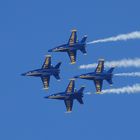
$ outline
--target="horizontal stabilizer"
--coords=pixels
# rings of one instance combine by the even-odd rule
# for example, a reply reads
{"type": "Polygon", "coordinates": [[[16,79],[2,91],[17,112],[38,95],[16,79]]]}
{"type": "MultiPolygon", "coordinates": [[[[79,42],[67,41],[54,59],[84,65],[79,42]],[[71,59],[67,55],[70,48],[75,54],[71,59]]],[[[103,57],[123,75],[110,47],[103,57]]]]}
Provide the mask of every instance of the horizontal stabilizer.
{"type": "Polygon", "coordinates": [[[82,97],[78,97],[77,100],[80,104],[84,104],[83,99],[82,101],[82,97]]]}
{"type": "Polygon", "coordinates": [[[112,79],[113,78],[105,80],[111,85],[113,84],[112,79]]]}
{"type": "Polygon", "coordinates": [[[60,78],[59,74],[54,74],[54,77],[58,80],[60,80],[60,78]]]}
{"type": "Polygon", "coordinates": [[[84,46],[82,49],[80,49],[81,52],[86,55],[87,53],[86,49],[85,48],[84,46]]]}

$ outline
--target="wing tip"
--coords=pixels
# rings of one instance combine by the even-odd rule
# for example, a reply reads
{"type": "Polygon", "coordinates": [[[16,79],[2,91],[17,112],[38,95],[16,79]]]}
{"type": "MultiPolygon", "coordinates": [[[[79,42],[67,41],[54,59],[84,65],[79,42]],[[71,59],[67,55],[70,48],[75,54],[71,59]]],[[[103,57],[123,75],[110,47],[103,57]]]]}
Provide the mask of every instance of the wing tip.
{"type": "Polygon", "coordinates": [[[71,32],[77,32],[77,29],[72,29],[71,32]]]}
{"type": "Polygon", "coordinates": [[[95,93],[100,94],[101,94],[101,91],[98,91],[95,93]]]}
{"type": "Polygon", "coordinates": [[[72,111],[67,111],[64,113],[68,114],[72,113],[72,111]]]}
{"type": "Polygon", "coordinates": [[[45,55],[45,57],[51,57],[51,55],[45,55]]]}
{"type": "Polygon", "coordinates": [[[101,58],[99,58],[98,61],[105,61],[105,59],[101,58]]]}
{"type": "Polygon", "coordinates": [[[73,61],[75,62],[71,62],[70,64],[75,64],[77,62],[73,61]]]}
{"type": "Polygon", "coordinates": [[[44,87],[43,90],[48,90],[50,88],[48,87],[44,87]]]}
{"type": "Polygon", "coordinates": [[[75,81],[75,78],[71,78],[68,80],[72,81],[75,81]]]}

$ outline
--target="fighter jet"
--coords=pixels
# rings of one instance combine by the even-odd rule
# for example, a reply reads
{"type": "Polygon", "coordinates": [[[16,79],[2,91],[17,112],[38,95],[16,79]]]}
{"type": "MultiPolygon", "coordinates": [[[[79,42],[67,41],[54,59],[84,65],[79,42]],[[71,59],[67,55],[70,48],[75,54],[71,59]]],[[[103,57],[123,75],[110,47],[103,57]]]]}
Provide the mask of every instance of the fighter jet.
{"type": "Polygon", "coordinates": [[[93,80],[95,84],[96,89],[96,93],[101,93],[102,88],[103,80],[105,80],[111,85],[113,84],[112,79],[113,75],[112,73],[114,69],[114,67],[111,68],[107,71],[104,70],[104,60],[102,59],[101,58],[98,62],[97,68],[96,68],[95,72],[88,73],[79,75],[80,76],[76,76],[73,78],[79,78],[89,80],[93,80]]]}
{"type": "Polygon", "coordinates": [[[81,104],[83,104],[83,99],[82,101],[83,96],[83,92],[85,87],[81,87],[78,91],[74,89],[75,87],[75,79],[71,79],[69,84],[65,91],[63,92],[58,93],[50,95],[44,98],[51,99],[53,99],[64,100],[65,106],[66,104],[67,113],[71,112],[72,111],[73,103],[74,99],[75,99],[81,104]]]}
{"type": "Polygon", "coordinates": [[[68,43],[61,45],[52,49],[48,50],[48,52],[67,52],[70,58],[71,64],[74,64],[76,62],[77,50],[80,50],[85,56],[87,52],[86,51],[86,43],[87,35],[84,36],[81,41],[78,41],[77,36],[77,30],[72,30],[71,36],[70,37],[68,43]]]}
{"type": "Polygon", "coordinates": [[[60,69],[61,62],[59,62],[54,68],[51,64],[51,56],[49,55],[47,55],[43,65],[42,64],[42,68],[40,69],[33,70],[22,74],[24,76],[31,76],[40,77],[43,83],[44,87],[44,89],[48,89],[49,88],[50,76],[52,76],[52,75],[58,80],[60,80],[60,75],[59,77],[60,69]]]}

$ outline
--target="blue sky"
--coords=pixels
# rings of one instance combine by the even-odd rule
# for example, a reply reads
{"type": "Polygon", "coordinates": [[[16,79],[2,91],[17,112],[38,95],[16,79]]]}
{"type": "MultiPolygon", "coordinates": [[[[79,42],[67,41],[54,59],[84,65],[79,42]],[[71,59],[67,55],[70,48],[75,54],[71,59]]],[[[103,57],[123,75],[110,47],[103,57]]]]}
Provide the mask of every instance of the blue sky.
{"type": "MultiPolygon", "coordinates": [[[[67,1],[61,0],[57,1],[51,0],[42,0],[38,1],[26,0],[23,1],[13,0],[0,1],[0,61],[1,67],[0,110],[0,139],[5,140],[13,139],[14,140],[39,140],[37,139],[46,140],[66,139],[69,140],[73,139],[88,140],[94,139],[99,140],[133,140],[140,140],[140,120],[139,122],[140,114],[139,110],[140,102],[140,94],[130,95],[116,95],[112,94],[106,95],[85,95],[84,100],[85,105],[81,106],[76,102],[74,103],[73,112],[70,114],[65,114],[65,108],[64,103],[60,101],[48,100],[44,99],[43,97],[49,94],[64,91],[69,81],[68,79],[78,74],[92,71],[92,69],[86,70],[79,70],[78,67],[82,64],[87,64],[97,62],[98,58],[103,58],[108,61],[117,60],[124,58],[132,58],[139,57],[139,48],[140,40],[133,40],[122,42],[103,43],[91,45],[87,48],[88,55],[84,56],[79,52],[76,65],[70,65],[68,56],[66,54],[52,53],[52,63],[55,65],[58,61],[62,61],[61,72],[61,82],[57,82],[54,78],[51,79],[49,92],[42,90],[42,84],[39,78],[22,77],[20,74],[27,71],[41,67],[47,53],[48,54],[47,50],[67,41],[70,35],[70,30],[74,28],[78,29],[78,36],[80,40],[84,34],[88,34],[88,41],[90,41],[129,32],[135,31],[140,29],[140,20],[139,15],[140,11],[139,7],[140,3],[139,0],[116,0],[118,1],[108,0],[104,1],[98,0],[88,0],[84,1],[76,0],[67,1]]],[[[114,88],[134,84],[140,82],[139,78],[132,78],[114,77],[114,88]]],[[[88,91],[95,92],[95,87],[91,81],[77,80],[76,83],[76,87],[78,90],[83,83],[86,87],[85,92],[88,91]]],[[[126,72],[139,71],[139,69],[133,68],[118,68],[113,72],[126,72]]],[[[110,88],[108,84],[104,82],[104,89],[110,88]]]]}

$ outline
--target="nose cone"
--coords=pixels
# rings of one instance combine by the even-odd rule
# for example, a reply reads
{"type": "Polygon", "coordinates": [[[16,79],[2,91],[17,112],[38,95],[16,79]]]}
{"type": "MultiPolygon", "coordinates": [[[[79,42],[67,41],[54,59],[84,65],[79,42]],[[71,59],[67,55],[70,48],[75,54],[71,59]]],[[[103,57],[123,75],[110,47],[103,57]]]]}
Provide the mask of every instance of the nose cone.
{"type": "Polygon", "coordinates": [[[59,46],[48,50],[48,52],[58,52],[62,50],[61,46],[59,46]]]}
{"type": "Polygon", "coordinates": [[[52,96],[50,95],[43,98],[50,99],[55,99],[55,96],[52,96]]]}
{"type": "Polygon", "coordinates": [[[22,73],[21,76],[26,76],[26,73],[22,73]]]}
{"type": "Polygon", "coordinates": [[[50,96],[47,96],[43,98],[48,99],[49,99],[50,96]]]}
{"type": "Polygon", "coordinates": [[[23,73],[20,75],[25,76],[34,76],[34,73],[29,71],[30,72],[23,73]]]}
{"type": "Polygon", "coordinates": [[[49,49],[48,52],[53,52],[53,49],[49,49]]]}
{"type": "Polygon", "coordinates": [[[79,78],[79,76],[74,76],[74,78],[79,78]]]}

